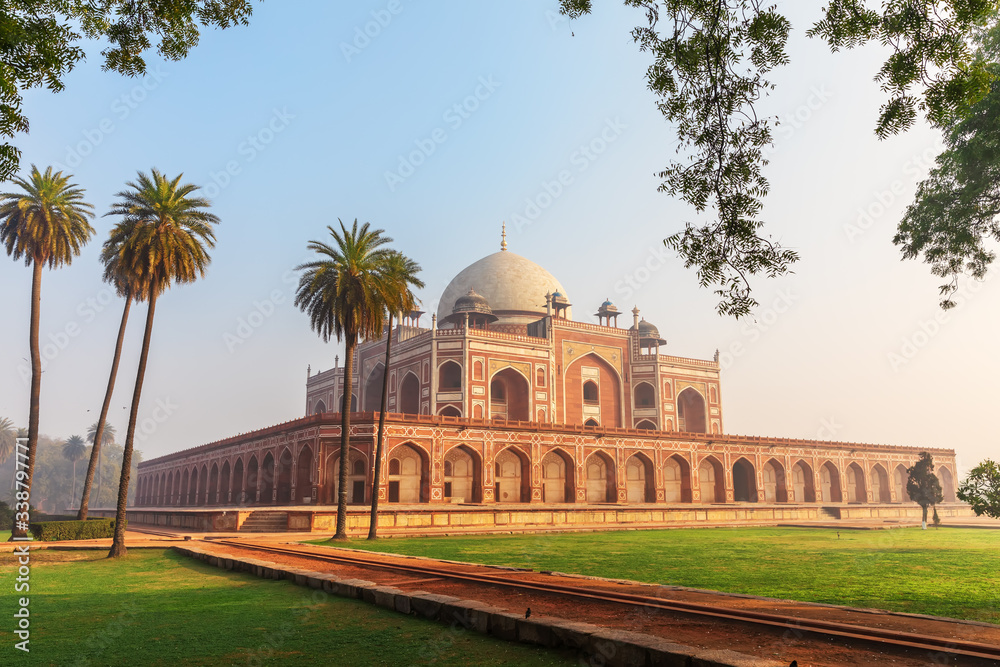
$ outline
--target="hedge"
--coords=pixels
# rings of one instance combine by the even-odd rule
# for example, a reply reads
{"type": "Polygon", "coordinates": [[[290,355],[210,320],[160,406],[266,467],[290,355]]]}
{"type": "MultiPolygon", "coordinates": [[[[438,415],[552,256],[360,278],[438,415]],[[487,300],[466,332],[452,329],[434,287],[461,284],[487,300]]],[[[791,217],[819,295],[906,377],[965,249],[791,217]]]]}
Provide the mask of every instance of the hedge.
{"type": "Polygon", "coordinates": [[[30,524],[30,530],[36,540],[43,541],[84,540],[88,539],[111,538],[114,534],[116,519],[89,519],[85,521],[70,521],[38,522],[30,524]]]}

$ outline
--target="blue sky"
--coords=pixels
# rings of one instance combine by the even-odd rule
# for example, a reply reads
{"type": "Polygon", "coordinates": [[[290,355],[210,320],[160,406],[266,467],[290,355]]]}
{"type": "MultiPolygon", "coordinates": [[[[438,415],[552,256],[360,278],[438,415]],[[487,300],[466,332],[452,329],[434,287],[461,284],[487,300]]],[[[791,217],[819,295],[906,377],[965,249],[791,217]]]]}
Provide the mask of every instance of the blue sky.
{"type": "MultiPolygon", "coordinates": [[[[996,451],[989,422],[999,361],[991,352],[997,320],[993,282],[963,286],[963,306],[943,316],[937,307],[936,280],[919,262],[902,262],[891,241],[899,217],[936,154],[937,133],[922,125],[882,143],[872,133],[882,95],[872,79],[886,53],[879,46],[836,55],[802,33],[818,17],[819,5],[782,3],[795,25],[789,49],[793,63],[773,76],[778,88],[762,109],[783,118],[767,172],[772,188],[764,214],[770,233],[803,255],[794,275],[754,283],[761,306],[754,319],[738,322],[716,315],[714,295],[660,245],[664,236],[705,217],[655,189],[677,143],[644,82],[648,56],[639,52],[628,33],[645,18],[617,2],[597,2],[594,15],[570,23],[552,2],[382,2],[257,3],[250,27],[207,32],[188,58],[178,63],[149,58],[151,76],[136,81],[101,71],[100,45],[87,44],[88,59],[67,78],[65,92],[30,91],[25,99],[32,132],[17,138],[25,164],[64,165],[102,215],[125,182],[152,167],[203,185],[222,221],[209,275],[197,284],[172,289],[159,303],[141,415],[149,427],[137,445],[147,458],[303,415],[306,367],[329,369],[340,346],[321,342],[292,304],[295,265],[307,259],[306,244],[339,219],[369,221],[421,264],[427,288],[419,295],[430,313],[452,275],[499,247],[500,223],[508,221],[510,249],[545,266],[564,284],[582,321],[608,296],[624,311],[636,304],[668,340],[669,354],[707,358],[722,350],[725,428],[727,432],[955,448],[965,468],[996,451]]],[[[100,283],[99,248],[113,220],[97,217],[95,238],[70,267],[44,273],[42,335],[50,353],[44,377],[41,431],[60,438],[85,431],[100,407],[122,304],[100,283]]],[[[0,413],[25,424],[29,269],[9,260],[0,263],[2,334],[0,413]]],[[[111,420],[124,430],[145,309],[134,311],[111,420]]]]}

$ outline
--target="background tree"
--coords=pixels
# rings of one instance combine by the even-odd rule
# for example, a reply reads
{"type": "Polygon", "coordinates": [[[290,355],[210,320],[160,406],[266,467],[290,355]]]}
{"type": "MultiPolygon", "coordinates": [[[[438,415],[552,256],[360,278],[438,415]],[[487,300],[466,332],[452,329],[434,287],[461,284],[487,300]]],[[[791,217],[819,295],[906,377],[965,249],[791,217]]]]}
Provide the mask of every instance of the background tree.
{"type": "Polygon", "coordinates": [[[911,500],[918,503],[922,509],[922,528],[926,530],[928,508],[942,502],[943,496],[940,482],[934,472],[933,457],[927,452],[922,452],[917,462],[907,469],[908,475],[906,490],[911,500]]]}
{"type": "Polygon", "coordinates": [[[0,465],[6,463],[14,454],[16,447],[16,429],[13,423],[9,418],[4,417],[0,419],[0,465]]]}
{"type": "Polygon", "coordinates": [[[957,495],[960,500],[970,504],[977,516],[987,515],[987,516],[1000,519],[1000,465],[987,458],[973,469],[959,487],[957,495]]]}
{"type": "MultiPolygon", "coordinates": [[[[190,0],[183,2],[164,2],[160,0],[101,0],[93,2],[67,2],[60,0],[8,0],[0,5],[0,24],[3,36],[0,47],[0,136],[13,138],[17,132],[28,132],[29,122],[22,110],[22,94],[24,90],[43,86],[56,93],[63,90],[65,77],[86,54],[80,44],[82,39],[100,40],[105,44],[103,68],[129,76],[143,75],[146,71],[145,54],[156,40],[157,55],[169,60],[180,60],[199,42],[201,27],[226,28],[239,24],[246,25],[252,11],[250,0],[190,0]]],[[[0,180],[6,180],[18,170],[20,150],[6,142],[0,146],[0,180]]]]}
{"type": "MultiPolygon", "coordinates": [[[[96,475],[98,483],[96,491],[95,502],[100,504],[103,489],[104,467],[103,461],[105,454],[105,447],[114,444],[117,434],[115,427],[109,422],[104,422],[104,426],[101,435],[101,445],[98,449],[98,462],[96,475]]],[[[99,422],[94,422],[88,429],[86,439],[92,443],[96,443],[98,426],[99,422]]]]}
{"type": "Polygon", "coordinates": [[[121,472],[118,492],[115,533],[109,557],[123,557],[127,553],[124,537],[134,439],[142,388],[147,362],[157,298],[174,283],[190,283],[203,276],[211,260],[207,249],[214,247],[215,239],[213,225],[219,222],[218,217],[206,210],[211,205],[208,200],[193,195],[199,186],[180,183],[181,174],[171,181],[154,168],[149,176],[140,172],[136,181],[127,183],[127,189],[118,193],[108,215],[121,216],[122,220],[112,229],[107,246],[114,248],[116,256],[113,260],[121,271],[131,275],[132,298],[148,301],[146,322],[122,456],[121,472]]]}
{"type": "MultiPolygon", "coordinates": [[[[647,86],[658,96],[657,107],[677,131],[680,157],[660,172],[660,190],[677,196],[701,215],[714,208],[710,222],[687,222],[684,230],[667,237],[666,244],[677,251],[688,268],[695,267],[701,286],[716,285],[720,313],[743,316],[758,304],[751,296],[750,276],[762,273],[771,277],[786,273],[799,256],[768,236],[759,217],[770,186],[762,171],[767,162],[762,148],[770,145],[776,118],[760,116],[755,108],[774,86],[767,77],[772,70],[789,62],[785,50],[791,23],[775,6],[752,0],[625,0],[625,5],[643,9],[647,21],[631,33],[641,49],[654,57],[647,71],[647,86]]],[[[865,0],[831,0],[807,34],[824,39],[833,51],[874,42],[889,46],[891,53],[875,77],[888,96],[874,128],[881,139],[909,128],[921,110],[932,124],[939,125],[984,97],[994,74],[974,56],[970,40],[982,26],[996,24],[997,0],[947,0],[940,2],[884,1],[878,10],[869,9],[865,0]]],[[[560,0],[563,13],[574,19],[591,12],[592,0],[560,0]]]]}
{"type": "Polygon", "coordinates": [[[86,455],[86,445],[83,439],[77,435],[72,435],[64,444],[62,450],[63,457],[72,463],[72,486],[71,497],[76,498],[75,484],[76,480],[76,463],[86,455]]]}
{"type": "Polygon", "coordinates": [[[385,418],[387,407],[389,370],[390,366],[393,319],[393,313],[406,313],[416,308],[417,300],[412,290],[424,287],[424,283],[416,277],[421,268],[416,262],[396,251],[389,260],[387,272],[391,285],[386,295],[394,299],[386,304],[387,320],[386,347],[377,439],[374,461],[370,523],[368,539],[373,540],[377,538],[378,493],[381,481],[381,465],[383,453],[385,418]]]}
{"type": "Polygon", "coordinates": [[[327,227],[333,239],[333,245],[312,240],[307,247],[322,258],[295,268],[302,271],[294,304],[309,316],[312,327],[326,343],[333,336],[345,342],[344,391],[341,409],[341,438],[337,528],[333,539],[346,540],[346,517],[351,391],[355,350],[360,337],[368,339],[381,336],[386,320],[386,304],[391,302],[393,256],[395,252],[385,246],[393,240],[383,235],[383,230],[371,230],[368,222],[359,227],[356,219],[349,231],[339,219],[340,231],[327,227]]]}
{"type": "MultiPolygon", "coordinates": [[[[12,181],[23,191],[0,194],[0,239],[4,244],[8,254],[16,261],[23,257],[26,265],[33,267],[30,312],[29,341],[31,366],[31,379],[29,401],[27,479],[23,488],[30,492],[38,443],[41,366],[39,342],[41,287],[42,268],[47,264],[50,269],[71,263],[94,231],[86,219],[93,216],[92,205],[83,200],[84,190],[69,182],[70,175],[52,171],[51,166],[42,174],[33,164],[28,180],[17,178],[12,181]]],[[[23,537],[28,532],[15,526],[12,537],[23,537]]]]}
{"type": "Polygon", "coordinates": [[[119,260],[120,249],[115,244],[115,238],[120,243],[128,236],[121,234],[107,240],[102,248],[101,259],[105,267],[104,280],[114,286],[118,295],[124,298],[125,302],[118,332],[112,364],[99,418],[93,427],[93,432],[90,437],[93,444],[77,520],[86,520],[89,506],[89,498],[95,470],[99,466],[102,441],[108,413],[113,395],[132,299],[132,293],[141,286],[133,285],[133,275],[127,267],[123,267],[119,260]]]}

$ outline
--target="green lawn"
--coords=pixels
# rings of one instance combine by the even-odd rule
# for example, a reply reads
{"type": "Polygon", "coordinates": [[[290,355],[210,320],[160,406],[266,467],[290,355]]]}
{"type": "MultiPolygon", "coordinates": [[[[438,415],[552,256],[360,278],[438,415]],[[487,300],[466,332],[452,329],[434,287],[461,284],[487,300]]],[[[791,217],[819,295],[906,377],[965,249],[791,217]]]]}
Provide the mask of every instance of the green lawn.
{"type": "MultiPolygon", "coordinates": [[[[230,573],[169,551],[133,549],[124,562],[105,559],[105,550],[74,552],[40,550],[32,553],[30,604],[31,624],[30,663],[41,665],[163,665],[298,664],[375,665],[420,664],[451,665],[571,665],[571,656],[502,642],[467,631],[417,619],[281,581],[262,580],[245,574],[230,573]]],[[[16,596],[3,593],[0,614],[7,621],[0,625],[0,639],[4,646],[4,664],[13,665],[20,652],[13,650],[12,618],[16,596]]],[[[14,566],[9,555],[0,558],[3,585],[13,590],[14,566]]],[[[28,664],[28,654],[18,661],[28,664]]]]}
{"type": "Polygon", "coordinates": [[[11,535],[11,531],[7,530],[8,531],[0,531],[0,542],[4,542],[8,541],[11,535]]]}
{"type": "Polygon", "coordinates": [[[939,529],[847,530],[836,530],[788,528],[703,528],[678,530],[545,534],[521,536],[471,536],[392,539],[371,543],[355,539],[348,544],[354,548],[492,564],[509,565],[791,599],[885,609],[1000,623],[1000,530],[944,528],[939,529]]]}

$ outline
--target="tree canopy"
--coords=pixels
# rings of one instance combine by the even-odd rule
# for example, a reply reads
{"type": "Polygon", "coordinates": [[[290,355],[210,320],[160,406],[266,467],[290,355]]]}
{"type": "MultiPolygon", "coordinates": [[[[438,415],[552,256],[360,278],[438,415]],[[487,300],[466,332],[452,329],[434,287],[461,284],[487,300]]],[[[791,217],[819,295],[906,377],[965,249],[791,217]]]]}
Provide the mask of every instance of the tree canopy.
{"type": "Polygon", "coordinates": [[[926,525],[928,507],[934,506],[943,501],[943,494],[939,479],[934,473],[933,457],[927,452],[922,452],[917,462],[907,469],[908,475],[906,490],[911,500],[918,503],[923,511],[923,521],[926,525]]]}
{"type": "MultiPolygon", "coordinates": [[[[103,68],[129,76],[143,75],[146,71],[145,55],[155,45],[157,55],[170,60],[181,60],[199,41],[201,27],[227,28],[236,25],[246,25],[252,11],[251,0],[93,0],[8,0],[0,5],[0,137],[13,138],[17,133],[29,131],[29,122],[22,109],[22,93],[28,89],[42,86],[56,93],[64,89],[64,78],[86,55],[81,43],[85,39],[106,41],[107,46],[100,52],[104,59],[103,68]]],[[[0,145],[0,181],[9,179],[19,168],[20,150],[7,141],[0,145]]]]}
{"type": "MultiPolygon", "coordinates": [[[[679,156],[660,173],[660,190],[677,196],[701,214],[714,210],[708,222],[687,222],[684,229],[669,236],[665,243],[678,252],[688,268],[695,267],[701,286],[717,286],[718,312],[742,317],[758,304],[751,295],[750,279],[754,274],[780,275],[788,272],[799,255],[766,234],[760,214],[770,186],[762,170],[768,163],[763,149],[772,142],[771,129],[778,119],[757,114],[756,104],[774,88],[767,75],[790,61],[785,50],[792,23],[774,6],[755,0],[624,0],[626,5],[644,10],[647,24],[636,27],[631,34],[641,50],[654,55],[647,72],[648,87],[658,96],[657,108],[677,129],[679,156]]],[[[833,52],[877,41],[893,50],[874,77],[887,95],[874,129],[881,139],[911,127],[921,111],[934,126],[942,126],[986,96],[995,74],[976,54],[971,39],[985,26],[995,24],[1000,3],[995,0],[947,0],[939,2],[884,1],[878,10],[869,8],[866,0],[831,0],[807,34],[825,40],[833,52]]],[[[573,19],[591,12],[593,0],[561,0],[561,11],[573,19]]]]}
{"type": "Polygon", "coordinates": [[[960,486],[957,493],[959,499],[970,504],[977,516],[985,515],[1000,519],[1000,465],[991,460],[987,459],[974,468],[960,486]]]}

